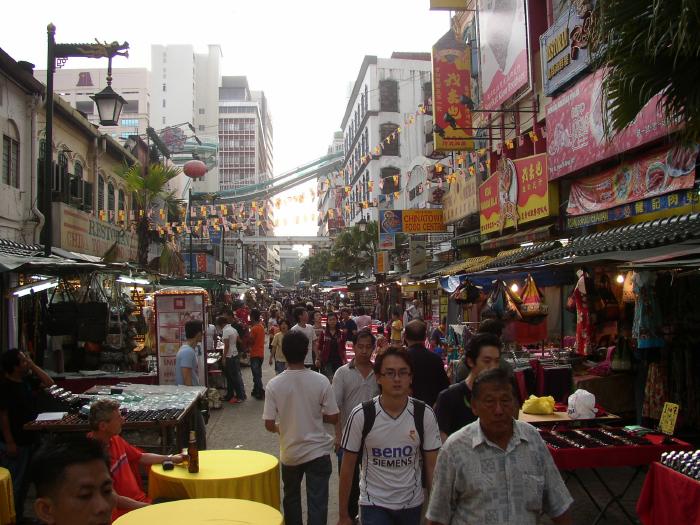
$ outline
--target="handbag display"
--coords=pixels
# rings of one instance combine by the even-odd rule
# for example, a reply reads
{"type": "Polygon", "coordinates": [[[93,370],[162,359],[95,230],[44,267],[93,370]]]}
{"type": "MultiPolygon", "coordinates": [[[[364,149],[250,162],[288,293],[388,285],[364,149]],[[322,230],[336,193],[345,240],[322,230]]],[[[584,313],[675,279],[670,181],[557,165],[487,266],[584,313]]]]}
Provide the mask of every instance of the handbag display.
{"type": "Polygon", "coordinates": [[[596,315],[597,314],[598,322],[618,321],[620,317],[620,306],[612,290],[609,277],[605,274],[601,278],[600,284],[597,288],[596,315]]]}
{"type": "Polygon", "coordinates": [[[479,301],[481,294],[482,288],[473,284],[469,279],[465,279],[452,294],[451,297],[457,304],[472,304],[479,301]]]}
{"type": "Polygon", "coordinates": [[[529,317],[546,316],[548,313],[548,307],[544,302],[544,296],[537,286],[532,276],[528,275],[521,297],[522,302],[519,307],[520,312],[523,317],[529,317]]]}
{"type": "Polygon", "coordinates": [[[73,335],[76,329],[77,315],[77,304],[69,289],[63,286],[55,287],[50,297],[46,309],[45,325],[47,334],[52,336],[73,335]],[[61,288],[61,296],[68,299],[58,302],[53,302],[59,288],[61,288]]]}
{"type": "Polygon", "coordinates": [[[522,320],[522,316],[518,307],[522,300],[517,295],[513,294],[503,281],[499,280],[496,283],[486,302],[486,306],[481,313],[482,318],[495,318],[503,320],[522,320]]]}

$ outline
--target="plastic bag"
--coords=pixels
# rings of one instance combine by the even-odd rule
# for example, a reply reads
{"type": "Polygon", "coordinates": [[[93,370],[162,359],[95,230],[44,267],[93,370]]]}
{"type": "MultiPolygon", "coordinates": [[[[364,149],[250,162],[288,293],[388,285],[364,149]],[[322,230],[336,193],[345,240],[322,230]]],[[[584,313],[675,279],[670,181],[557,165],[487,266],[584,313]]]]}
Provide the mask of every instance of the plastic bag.
{"type": "Polygon", "coordinates": [[[595,401],[595,396],[591,393],[582,389],[577,389],[574,393],[569,396],[567,413],[571,419],[591,419],[596,416],[595,401]]]}
{"type": "Polygon", "coordinates": [[[548,415],[552,414],[554,411],[555,399],[551,396],[547,396],[539,397],[532,395],[522,404],[522,411],[527,414],[548,415]]]}

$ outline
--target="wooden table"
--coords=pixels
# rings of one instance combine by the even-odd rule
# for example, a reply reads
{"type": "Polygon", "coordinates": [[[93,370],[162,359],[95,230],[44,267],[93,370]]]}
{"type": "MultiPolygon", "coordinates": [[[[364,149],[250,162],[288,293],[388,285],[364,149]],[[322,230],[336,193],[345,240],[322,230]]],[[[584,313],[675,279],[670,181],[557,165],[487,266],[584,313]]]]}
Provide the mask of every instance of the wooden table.
{"type": "Polygon", "coordinates": [[[612,423],[622,420],[619,416],[607,412],[606,415],[589,419],[574,419],[570,418],[567,412],[555,412],[549,415],[526,414],[520,409],[518,419],[521,421],[529,423],[535,426],[553,425],[566,423],[570,424],[579,423],[589,426],[593,422],[604,423],[612,423]]]}
{"type": "MultiPolygon", "coordinates": [[[[177,388],[195,390],[198,395],[182,410],[178,412],[175,416],[157,420],[130,421],[126,420],[123,425],[123,430],[151,430],[160,432],[160,451],[164,453],[179,452],[176,438],[171,440],[170,435],[179,431],[192,415],[196,409],[199,401],[206,391],[206,387],[182,387],[151,385],[131,385],[122,387],[124,392],[143,388],[154,391],[177,388]]],[[[24,430],[43,432],[54,434],[79,432],[86,433],[91,430],[87,419],[75,414],[68,413],[61,420],[47,421],[32,421],[24,425],[24,430]]],[[[110,385],[96,385],[86,391],[86,395],[93,395],[103,389],[110,389],[110,385]]]]}

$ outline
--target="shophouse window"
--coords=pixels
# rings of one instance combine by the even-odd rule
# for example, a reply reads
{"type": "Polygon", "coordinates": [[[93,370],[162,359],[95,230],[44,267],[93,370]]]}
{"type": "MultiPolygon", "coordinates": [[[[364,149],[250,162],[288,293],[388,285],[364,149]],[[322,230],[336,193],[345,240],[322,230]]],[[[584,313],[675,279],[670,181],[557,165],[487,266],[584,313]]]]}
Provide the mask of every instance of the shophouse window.
{"type": "Polygon", "coordinates": [[[103,177],[99,175],[98,180],[98,200],[97,207],[98,211],[104,211],[104,199],[105,195],[104,194],[105,182],[103,177]]]}
{"type": "Polygon", "coordinates": [[[399,127],[395,124],[389,123],[385,123],[380,126],[380,134],[383,145],[382,155],[387,156],[400,156],[400,135],[397,131],[399,127]],[[384,140],[388,138],[388,142],[384,140]]]}
{"type": "Polygon", "coordinates": [[[398,82],[394,80],[383,80],[379,82],[380,94],[380,111],[395,112],[399,112],[398,87],[398,82]]]}
{"type": "Polygon", "coordinates": [[[113,184],[109,182],[107,191],[108,209],[108,220],[113,223],[115,219],[115,189],[113,184]]]}
{"type": "Polygon", "coordinates": [[[382,187],[382,192],[384,195],[388,195],[400,190],[400,169],[393,167],[385,167],[387,168],[382,168],[380,173],[383,182],[382,187]],[[394,177],[398,177],[395,183],[394,177]]]}
{"type": "Polygon", "coordinates": [[[19,189],[19,146],[18,135],[15,129],[11,129],[12,136],[3,135],[2,158],[2,182],[19,189]]]}

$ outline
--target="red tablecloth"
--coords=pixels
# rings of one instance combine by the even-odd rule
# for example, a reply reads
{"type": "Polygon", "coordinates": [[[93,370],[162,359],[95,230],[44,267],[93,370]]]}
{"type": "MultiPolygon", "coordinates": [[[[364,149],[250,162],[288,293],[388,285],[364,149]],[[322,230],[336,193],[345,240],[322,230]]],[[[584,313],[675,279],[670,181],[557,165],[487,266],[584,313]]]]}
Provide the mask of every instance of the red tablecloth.
{"type": "Polygon", "coordinates": [[[689,444],[675,439],[673,445],[662,445],[662,436],[654,435],[645,436],[653,444],[648,446],[640,445],[635,445],[581,449],[577,448],[567,448],[557,449],[548,447],[557,467],[563,470],[572,470],[586,468],[617,467],[646,465],[659,460],[663,452],[674,450],[688,450],[692,448],[689,444]]]}
{"type": "Polygon", "coordinates": [[[638,516],[644,525],[700,525],[700,482],[656,462],[651,464],[644,483],[636,508],[638,516]]]}

